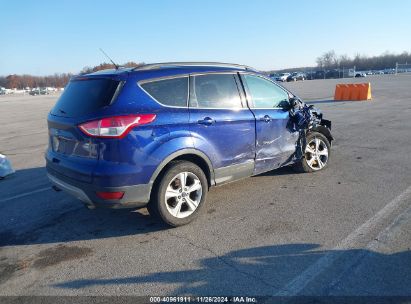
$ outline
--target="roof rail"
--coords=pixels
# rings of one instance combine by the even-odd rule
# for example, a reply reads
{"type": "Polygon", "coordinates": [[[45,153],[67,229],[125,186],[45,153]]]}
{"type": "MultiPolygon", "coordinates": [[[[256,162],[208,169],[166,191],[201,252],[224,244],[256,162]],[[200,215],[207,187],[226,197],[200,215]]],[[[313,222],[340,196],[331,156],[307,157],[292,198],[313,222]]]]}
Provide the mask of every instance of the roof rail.
{"type": "Polygon", "coordinates": [[[203,66],[224,67],[241,69],[248,70],[256,71],[254,68],[244,65],[216,62],[165,62],[163,63],[155,63],[147,64],[133,68],[133,71],[154,70],[153,69],[167,68],[186,66],[196,66],[200,67],[203,66]]]}

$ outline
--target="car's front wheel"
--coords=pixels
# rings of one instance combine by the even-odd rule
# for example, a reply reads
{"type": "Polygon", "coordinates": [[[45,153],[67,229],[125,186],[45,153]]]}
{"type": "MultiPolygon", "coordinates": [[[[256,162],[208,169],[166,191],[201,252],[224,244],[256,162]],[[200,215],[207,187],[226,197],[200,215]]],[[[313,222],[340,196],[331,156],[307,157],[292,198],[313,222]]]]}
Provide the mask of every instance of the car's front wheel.
{"type": "Polygon", "coordinates": [[[203,207],[205,203],[208,190],[208,184],[207,179],[202,169],[193,163],[186,161],[174,161],[168,167],[154,187],[152,197],[148,207],[150,214],[158,217],[169,225],[174,227],[184,225],[195,219],[203,207]]]}
{"type": "Polygon", "coordinates": [[[327,138],[323,134],[316,132],[310,132],[306,139],[306,144],[304,148],[304,156],[300,162],[294,165],[297,171],[304,172],[314,172],[322,170],[326,168],[329,163],[331,150],[331,146],[327,138]]]}

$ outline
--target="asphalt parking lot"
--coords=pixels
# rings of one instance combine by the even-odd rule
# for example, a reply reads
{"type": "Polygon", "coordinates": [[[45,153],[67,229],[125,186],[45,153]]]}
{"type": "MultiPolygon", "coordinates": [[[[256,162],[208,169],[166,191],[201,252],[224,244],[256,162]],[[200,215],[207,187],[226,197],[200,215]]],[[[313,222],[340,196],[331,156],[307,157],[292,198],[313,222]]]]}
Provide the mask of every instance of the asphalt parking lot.
{"type": "Polygon", "coordinates": [[[0,96],[0,152],[9,156],[17,172],[0,182],[0,295],[231,295],[342,295],[411,296],[411,75],[385,75],[344,81],[371,81],[373,100],[366,102],[336,102],[331,100],[337,80],[317,80],[284,84],[288,88],[320,108],[333,123],[333,134],[336,139],[332,150],[331,163],[327,170],[313,174],[297,174],[287,167],[211,190],[204,214],[191,224],[180,228],[169,229],[152,219],[145,210],[134,212],[123,210],[88,210],[78,201],[61,192],[52,191],[45,175],[43,154],[47,143],[46,115],[58,96],[0,96]]]}

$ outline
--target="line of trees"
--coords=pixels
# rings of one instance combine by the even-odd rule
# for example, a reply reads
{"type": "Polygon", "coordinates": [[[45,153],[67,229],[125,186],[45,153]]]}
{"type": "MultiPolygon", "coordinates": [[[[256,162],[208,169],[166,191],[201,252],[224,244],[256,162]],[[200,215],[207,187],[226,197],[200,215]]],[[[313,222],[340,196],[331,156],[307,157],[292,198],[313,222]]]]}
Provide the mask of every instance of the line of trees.
{"type": "MultiPolygon", "coordinates": [[[[351,68],[355,66],[357,70],[381,70],[395,67],[396,63],[411,63],[411,53],[405,52],[398,54],[394,54],[387,52],[379,56],[368,57],[363,55],[357,54],[352,58],[346,55],[337,55],[333,49],[316,58],[317,69],[326,69],[351,68]]],[[[33,88],[34,87],[65,87],[68,82],[73,75],[69,73],[64,73],[45,76],[19,75],[0,76],[0,87],[23,89],[27,87],[33,88]]],[[[93,67],[84,67],[80,72],[80,74],[85,74],[94,72],[105,69],[111,69],[116,67],[112,64],[108,63],[102,63],[93,67]]],[[[131,61],[120,66],[125,67],[135,67],[143,65],[145,63],[138,63],[131,61]]],[[[288,70],[298,70],[297,68],[288,70]]]]}
{"type": "Polygon", "coordinates": [[[334,50],[329,50],[331,51],[326,52],[321,56],[316,59],[317,67],[320,69],[336,69],[344,67],[347,68],[351,68],[355,66],[357,70],[378,70],[391,69],[396,67],[396,63],[411,63],[411,53],[405,52],[398,54],[394,54],[387,52],[382,54],[382,55],[370,57],[358,54],[352,58],[346,55],[337,55],[334,50]]]}
{"type": "Polygon", "coordinates": [[[54,87],[59,88],[64,87],[73,75],[69,73],[64,73],[60,74],[56,74],[47,76],[39,76],[25,75],[27,74],[21,75],[10,75],[6,77],[0,77],[0,86],[5,87],[11,89],[24,89],[27,87],[31,88],[42,87],[54,87]]]}
{"type": "MultiPolygon", "coordinates": [[[[11,89],[24,89],[28,87],[30,88],[45,87],[53,87],[60,88],[65,87],[68,82],[73,75],[69,73],[63,73],[61,74],[57,74],[45,76],[20,75],[16,75],[0,76],[0,87],[3,87],[11,89]]],[[[94,72],[105,69],[112,69],[116,67],[112,64],[106,63],[102,63],[98,65],[93,67],[85,67],[81,70],[80,74],[85,74],[94,72]]],[[[128,62],[120,66],[125,67],[135,67],[145,64],[143,63],[128,62]]]]}

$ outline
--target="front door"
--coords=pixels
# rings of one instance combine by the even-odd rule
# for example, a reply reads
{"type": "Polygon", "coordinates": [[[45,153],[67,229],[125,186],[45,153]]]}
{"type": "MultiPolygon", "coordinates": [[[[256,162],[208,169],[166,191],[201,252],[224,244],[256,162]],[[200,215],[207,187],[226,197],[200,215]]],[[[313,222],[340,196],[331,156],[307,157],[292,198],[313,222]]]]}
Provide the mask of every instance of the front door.
{"type": "Polygon", "coordinates": [[[271,81],[261,76],[253,74],[242,74],[241,76],[245,87],[250,107],[256,118],[256,155],[255,174],[271,170],[279,167],[291,160],[296,150],[296,145],[298,138],[298,132],[293,132],[289,127],[289,113],[286,109],[289,97],[288,92],[283,89],[271,81]]]}

